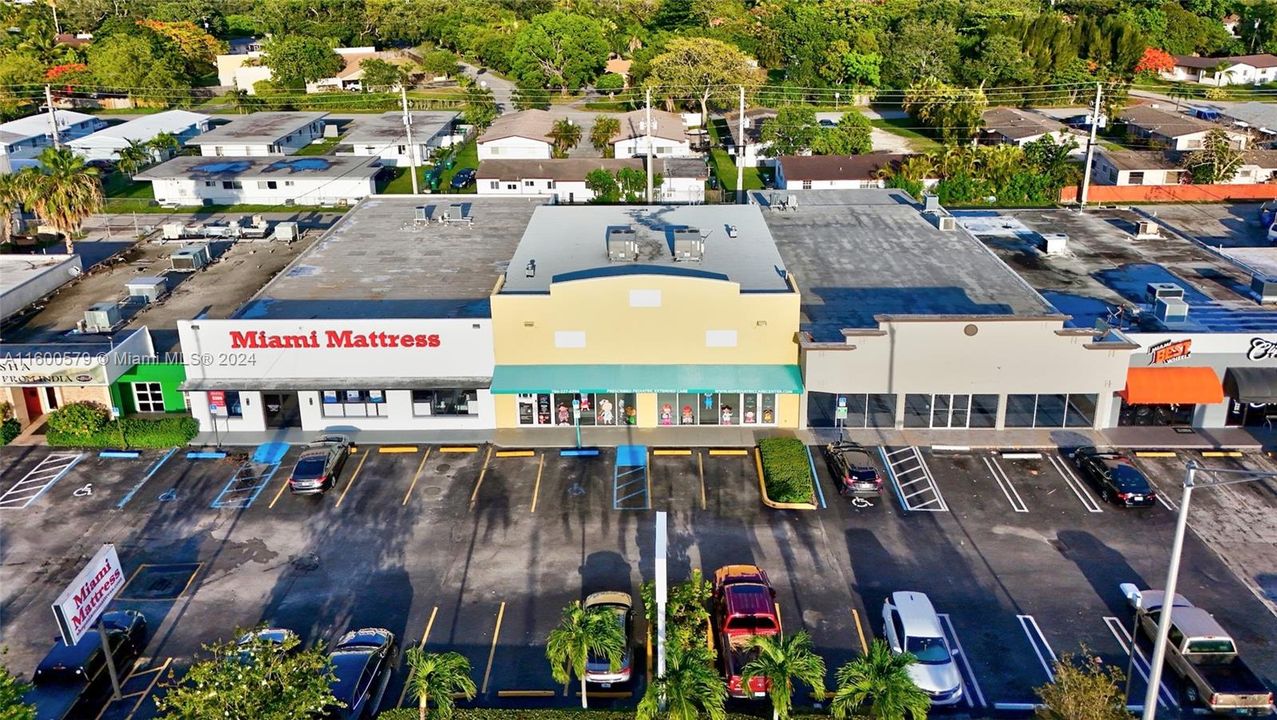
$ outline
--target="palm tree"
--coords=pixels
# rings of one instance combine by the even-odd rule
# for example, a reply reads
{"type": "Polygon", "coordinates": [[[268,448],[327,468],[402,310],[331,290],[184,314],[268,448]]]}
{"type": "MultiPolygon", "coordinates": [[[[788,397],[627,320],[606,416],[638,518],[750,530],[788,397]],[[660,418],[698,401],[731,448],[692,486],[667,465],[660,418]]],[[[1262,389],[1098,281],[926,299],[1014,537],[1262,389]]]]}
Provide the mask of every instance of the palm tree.
{"type": "Polygon", "coordinates": [[[153,158],[152,152],[149,146],[144,142],[136,140],[127,140],[127,145],[119,150],[116,166],[119,171],[132,179],[134,175],[145,167],[153,158]]]}
{"type": "Polygon", "coordinates": [[[584,609],[579,601],[575,601],[563,609],[560,625],[549,634],[546,647],[546,656],[551,665],[553,679],[557,682],[567,684],[574,673],[580,679],[582,708],[588,708],[585,673],[588,660],[591,655],[606,657],[614,668],[619,666],[627,641],[623,629],[612,612],[601,608],[584,609]]]}
{"type": "Polygon", "coordinates": [[[162,159],[170,155],[176,154],[181,149],[181,144],[178,138],[173,134],[169,132],[159,132],[150,140],[146,144],[149,150],[151,150],[156,159],[162,159]]]}
{"type": "Polygon", "coordinates": [[[620,123],[617,118],[605,115],[597,115],[590,134],[590,144],[605,157],[611,157],[614,151],[611,140],[620,129],[620,123]]]}
{"type": "Polygon", "coordinates": [[[931,157],[925,154],[916,154],[906,157],[900,164],[900,172],[902,176],[911,181],[920,182],[933,176],[935,172],[935,167],[931,157]]]}
{"type": "Polygon", "coordinates": [[[13,220],[17,210],[27,199],[25,188],[26,179],[23,173],[30,174],[30,169],[17,173],[9,173],[0,175],[0,228],[0,243],[9,243],[12,239],[13,220]]]}
{"type": "Polygon", "coordinates": [[[409,648],[406,654],[409,670],[407,682],[409,690],[418,701],[420,720],[426,720],[429,700],[433,699],[436,707],[436,717],[442,720],[448,720],[452,715],[455,704],[454,693],[459,693],[469,701],[476,694],[476,684],[470,675],[471,669],[469,661],[457,652],[427,653],[418,648],[409,648]]]}
{"type": "Polygon", "coordinates": [[[870,720],[905,720],[906,714],[912,720],[925,720],[930,706],[930,697],[917,686],[908,672],[908,667],[917,660],[909,653],[894,654],[884,640],[874,640],[867,654],[841,666],[836,675],[837,688],[831,703],[832,714],[838,720],[861,716],[870,720]]]}
{"type": "Polygon", "coordinates": [[[797,679],[811,687],[818,695],[823,697],[825,668],[824,660],[812,650],[810,635],[804,631],[788,637],[774,636],[752,636],[745,647],[757,650],[758,654],[741,669],[741,687],[748,687],[753,678],[763,678],[770,683],[769,694],[773,709],[773,720],[788,720],[792,706],[793,679],[797,679]]]}
{"type": "Polygon", "coordinates": [[[1000,144],[991,146],[981,146],[979,154],[980,162],[984,169],[985,176],[993,182],[995,187],[1004,187],[1012,175],[1023,168],[1025,159],[1023,150],[1018,146],[1011,144],[1000,144]]]}
{"type": "Polygon", "coordinates": [[[554,158],[565,158],[568,152],[579,143],[582,133],[581,127],[567,118],[561,118],[555,122],[549,135],[553,142],[554,158]]]}
{"type": "Polygon", "coordinates": [[[664,677],[655,679],[649,686],[637,709],[637,720],[655,720],[662,717],[672,720],[697,720],[703,715],[710,720],[723,720],[726,715],[724,708],[727,692],[722,678],[716,670],[708,649],[703,644],[682,649],[676,645],[668,646],[667,664],[664,677]],[[663,716],[660,708],[663,700],[665,709],[663,716]]]}
{"type": "Polygon", "coordinates": [[[88,166],[81,157],[69,149],[48,147],[38,157],[41,166],[38,171],[26,175],[22,183],[23,189],[33,208],[42,221],[54,227],[65,236],[67,254],[74,253],[73,235],[77,232],[84,219],[100,210],[103,204],[103,191],[97,168],[88,166]]]}

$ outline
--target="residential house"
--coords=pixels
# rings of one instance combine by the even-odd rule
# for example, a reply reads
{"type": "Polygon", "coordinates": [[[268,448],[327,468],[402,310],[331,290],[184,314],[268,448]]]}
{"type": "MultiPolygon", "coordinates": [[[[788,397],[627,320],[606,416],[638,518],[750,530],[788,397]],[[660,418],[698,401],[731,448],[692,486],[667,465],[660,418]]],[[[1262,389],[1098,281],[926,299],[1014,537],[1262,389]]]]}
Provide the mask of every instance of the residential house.
{"type": "Polygon", "coordinates": [[[1217,86],[1250,84],[1257,85],[1277,80],[1277,56],[1269,54],[1256,54],[1222,57],[1174,56],[1174,66],[1170,70],[1159,73],[1163,79],[1179,82],[1189,82],[1217,86]]]}
{"type": "Polygon", "coordinates": [[[805,156],[787,155],[776,158],[775,182],[778,189],[850,189],[883,188],[887,185],[881,176],[879,172],[902,161],[907,155],[892,153],[871,153],[862,155],[848,156],[821,155],[805,156]]]}
{"type": "MultiPolygon", "coordinates": [[[[374,46],[338,48],[333,49],[343,59],[343,66],[334,76],[307,83],[305,92],[312,93],[339,91],[361,92],[363,71],[360,65],[364,59],[377,58],[398,65],[414,66],[422,60],[415,52],[408,50],[378,51],[374,46]]],[[[220,85],[242,90],[251,95],[256,93],[255,84],[264,80],[271,80],[273,76],[271,69],[264,64],[264,52],[259,49],[246,49],[242,46],[227,54],[217,56],[216,63],[220,85]]]]}
{"type": "Polygon", "coordinates": [[[114,161],[119,159],[119,151],[129,146],[130,142],[146,143],[162,133],[168,133],[174,136],[180,145],[185,144],[198,135],[208,130],[210,125],[210,116],[184,110],[170,110],[137,118],[70,141],[66,145],[89,161],[97,160],[114,161]]]}
{"type": "MultiPolygon", "coordinates": [[[[1220,125],[1183,114],[1165,111],[1149,105],[1136,105],[1120,112],[1119,119],[1126,125],[1128,134],[1159,148],[1180,151],[1200,149],[1208,133],[1213,130],[1222,129],[1220,125]]],[[[1230,145],[1237,149],[1245,149],[1248,141],[1246,134],[1225,129],[1230,141],[1230,145]]]]}
{"type": "Polygon", "coordinates": [[[744,112],[744,136],[741,136],[740,112],[734,111],[726,114],[724,118],[728,135],[720,138],[729,155],[738,156],[743,146],[743,158],[745,167],[771,166],[776,161],[765,153],[772,143],[761,141],[761,131],[763,124],[777,117],[777,110],[766,108],[751,108],[744,112]]]}
{"type": "MultiPolygon", "coordinates": [[[[408,166],[411,161],[402,112],[393,111],[377,115],[359,117],[341,139],[337,155],[370,156],[379,157],[382,166],[408,166]]],[[[462,137],[454,134],[454,128],[460,113],[448,111],[413,111],[411,132],[417,163],[429,160],[438,148],[449,147],[462,137]]]]}
{"type": "Polygon", "coordinates": [[[656,198],[658,202],[696,204],[705,202],[705,186],[709,176],[708,164],[703,156],[696,157],[666,158],[659,160],[659,174],[661,178],[660,191],[656,198]]]}
{"type": "Polygon", "coordinates": [[[1252,140],[1259,143],[1270,143],[1277,140],[1277,104],[1254,101],[1233,104],[1221,109],[1222,119],[1236,128],[1240,128],[1250,131],[1252,140]]]}
{"type": "Polygon", "coordinates": [[[481,195],[507,195],[514,194],[554,196],[557,202],[566,204],[590,202],[596,195],[586,185],[586,177],[593,170],[602,169],[614,175],[623,168],[644,169],[644,163],[641,159],[565,158],[540,160],[524,159],[490,159],[480,161],[476,176],[476,192],[481,195]]]}
{"type": "Polygon", "coordinates": [[[497,117],[489,127],[477,140],[478,159],[482,161],[489,159],[550,159],[552,152],[552,141],[549,136],[557,116],[545,110],[531,109],[497,117]]]}
{"type": "Polygon", "coordinates": [[[373,157],[226,157],[180,156],[136,174],[135,179],[152,182],[155,199],[162,205],[184,206],[237,204],[294,205],[347,205],[375,193],[375,179],[381,168],[373,157]]]}
{"type": "Polygon", "coordinates": [[[1238,172],[1230,182],[1234,184],[1255,183],[1272,183],[1277,177],[1277,150],[1269,149],[1252,149],[1244,152],[1241,165],[1238,172]]]}
{"type": "Polygon", "coordinates": [[[105,121],[95,116],[68,110],[54,109],[52,118],[47,111],[0,124],[0,173],[15,172],[25,167],[37,165],[35,159],[45,147],[53,145],[52,135],[55,121],[60,142],[69,142],[107,127],[105,121]]]}
{"type": "Polygon", "coordinates": [[[327,113],[321,112],[256,112],[238,118],[226,124],[203,133],[190,140],[187,144],[199,147],[202,155],[223,157],[244,156],[289,155],[322,138],[327,113]]]}
{"type": "Polygon", "coordinates": [[[1174,185],[1189,181],[1187,173],[1179,162],[1172,159],[1166,152],[1159,150],[1119,150],[1099,149],[1095,154],[1091,178],[1098,184],[1125,186],[1158,185],[1174,185]]]}
{"type": "Polygon", "coordinates": [[[1033,112],[1011,107],[993,107],[985,111],[981,118],[986,140],[994,144],[1011,144],[1020,147],[1049,135],[1058,143],[1066,143],[1072,140],[1081,148],[1083,143],[1077,142],[1078,136],[1067,126],[1058,120],[1033,112]]]}
{"type": "Polygon", "coordinates": [[[678,114],[654,109],[633,111],[616,116],[621,126],[610,141],[617,158],[649,155],[649,129],[647,123],[650,116],[650,153],[657,158],[685,157],[693,154],[683,117],[678,114]]]}

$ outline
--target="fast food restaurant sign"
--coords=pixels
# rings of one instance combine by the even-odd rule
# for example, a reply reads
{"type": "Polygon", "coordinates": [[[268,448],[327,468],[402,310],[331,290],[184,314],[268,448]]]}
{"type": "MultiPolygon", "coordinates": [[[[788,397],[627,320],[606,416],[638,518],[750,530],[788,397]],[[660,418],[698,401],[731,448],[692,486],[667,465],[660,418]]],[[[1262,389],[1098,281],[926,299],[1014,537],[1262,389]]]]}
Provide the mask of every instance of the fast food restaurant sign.
{"type": "Polygon", "coordinates": [[[1149,364],[1154,365],[1168,364],[1191,356],[1192,339],[1183,339],[1181,340],[1167,340],[1151,346],[1148,351],[1150,355],[1149,364]]]}

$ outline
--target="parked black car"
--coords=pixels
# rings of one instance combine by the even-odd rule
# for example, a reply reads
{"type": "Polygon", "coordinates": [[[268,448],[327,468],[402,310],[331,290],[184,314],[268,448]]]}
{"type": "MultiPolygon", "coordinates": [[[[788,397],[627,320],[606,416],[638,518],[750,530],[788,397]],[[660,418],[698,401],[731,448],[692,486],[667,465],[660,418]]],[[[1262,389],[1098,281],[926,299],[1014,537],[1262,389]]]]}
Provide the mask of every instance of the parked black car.
{"type": "Polygon", "coordinates": [[[1128,507],[1150,507],[1156,503],[1156,492],[1151,486],[1146,476],[1137,468],[1127,456],[1114,452],[1099,451],[1094,447],[1083,447],[1072,452],[1072,459],[1082,475],[1096,490],[1106,503],[1113,502],[1128,507]]]}
{"type": "Polygon", "coordinates": [[[378,628],[365,628],[349,632],[340,638],[330,653],[334,676],[330,688],[335,698],[345,704],[343,708],[330,708],[325,715],[333,720],[357,720],[369,715],[378,705],[390,678],[396,652],[394,634],[387,630],[378,628]]]}
{"type": "Polygon", "coordinates": [[[309,494],[322,493],[332,487],[347,458],[354,450],[354,446],[350,439],[343,435],[326,435],[308,444],[303,449],[288,479],[289,489],[295,494],[309,494]]]}
{"type": "Polygon", "coordinates": [[[453,176],[450,184],[452,189],[460,190],[465,188],[475,182],[476,174],[476,170],[472,168],[464,168],[457,171],[453,176]]]}
{"type": "Polygon", "coordinates": [[[824,449],[825,458],[831,473],[838,484],[840,494],[848,496],[877,498],[882,494],[883,480],[873,463],[869,451],[857,443],[844,440],[828,443],[824,449]]]}
{"type": "MultiPolygon", "coordinates": [[[[23,698],[37,707],[39,720],[97,716],[110,692],[110,681],[99,633],[96,629],[85,635],[76,645],[68,646],[59,637],[47,656],[40,662],[32,676],[33,689],[23,698]]],[[[123,675],[140,655],[147,641],[147,623],[142,613],[135,610],[106,612],[102,618],[117,671],[123,675]]]]}
{"type": "Polygon", "coordinates": [[[252,664],[255,653],[273,653],[291,654],[297,652],[301,647],[297,634],[291,630],[283,628],[261,627],[255,630],[245,633],[237,642],[236,649],[239,662],[246,664],[252,664]]]}

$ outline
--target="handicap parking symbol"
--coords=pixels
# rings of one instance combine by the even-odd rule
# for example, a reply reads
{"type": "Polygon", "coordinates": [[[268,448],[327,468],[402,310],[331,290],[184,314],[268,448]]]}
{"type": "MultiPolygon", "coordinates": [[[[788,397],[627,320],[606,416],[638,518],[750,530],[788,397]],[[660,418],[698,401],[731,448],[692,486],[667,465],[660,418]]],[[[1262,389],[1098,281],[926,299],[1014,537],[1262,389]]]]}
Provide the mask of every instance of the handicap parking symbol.
{"type": "Polygon", "coordinates": [[[88,497],[93,494],[92,483],[88,483],[72,492],[75,497],[88,497]]]}

